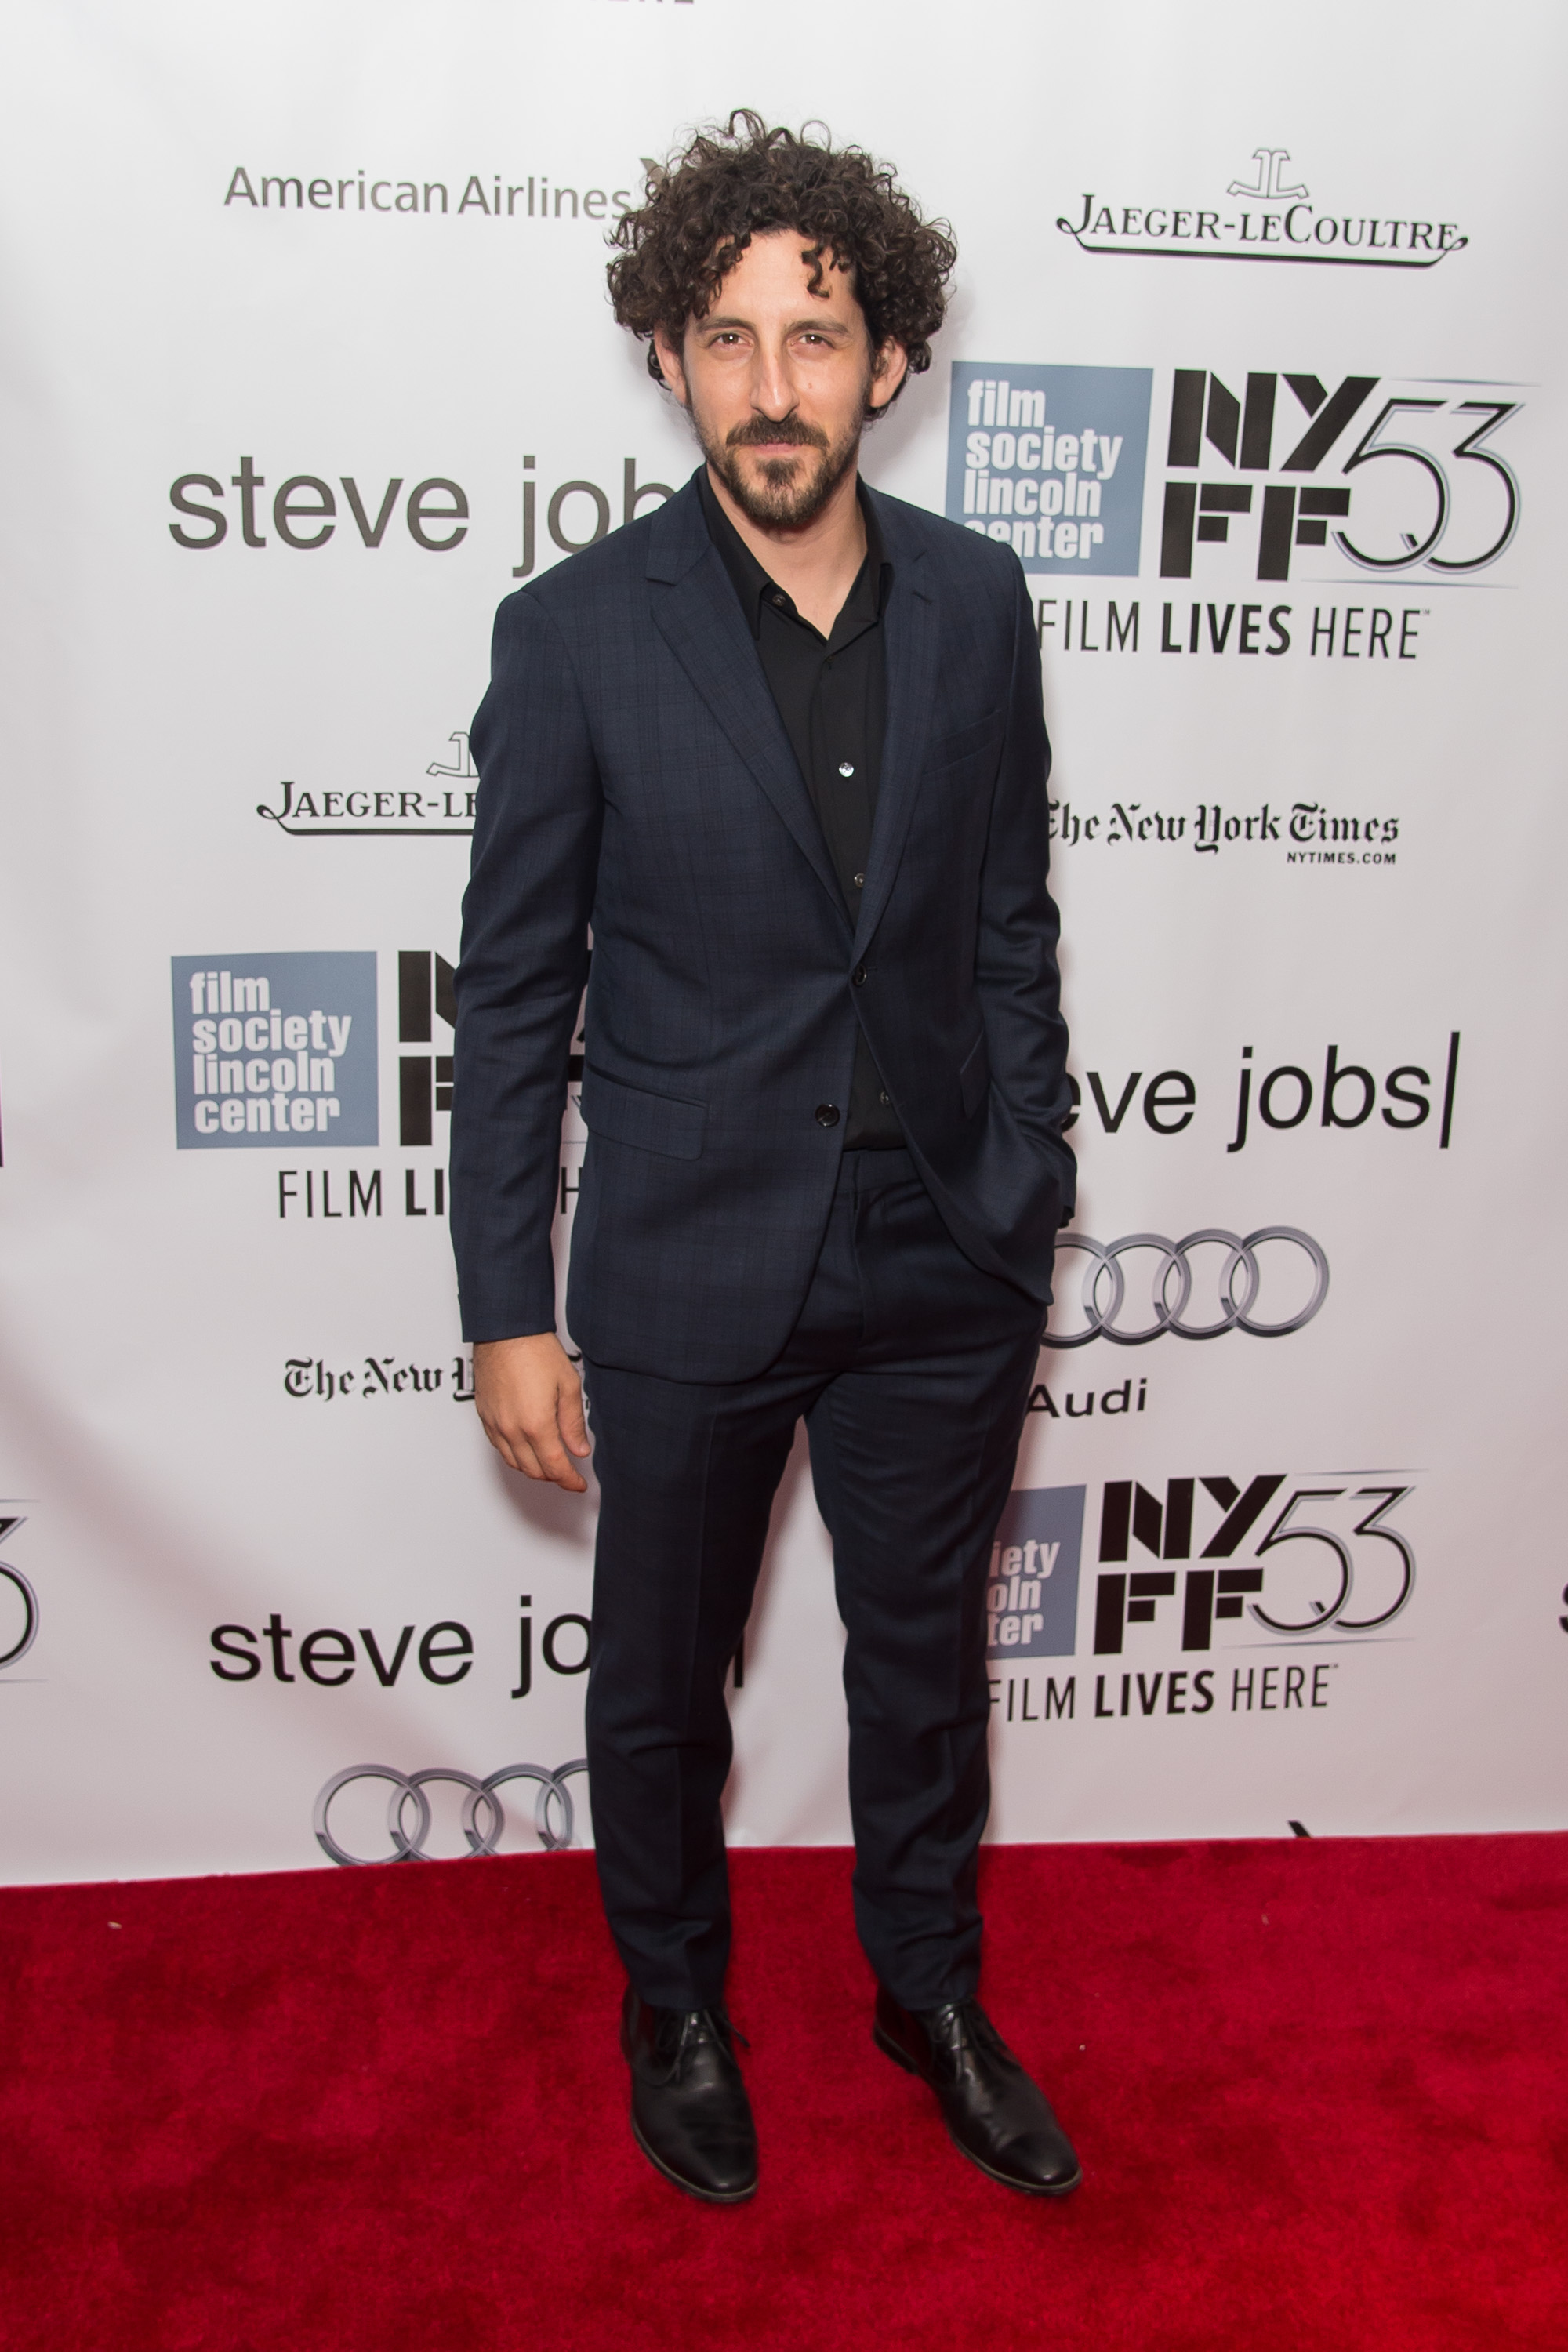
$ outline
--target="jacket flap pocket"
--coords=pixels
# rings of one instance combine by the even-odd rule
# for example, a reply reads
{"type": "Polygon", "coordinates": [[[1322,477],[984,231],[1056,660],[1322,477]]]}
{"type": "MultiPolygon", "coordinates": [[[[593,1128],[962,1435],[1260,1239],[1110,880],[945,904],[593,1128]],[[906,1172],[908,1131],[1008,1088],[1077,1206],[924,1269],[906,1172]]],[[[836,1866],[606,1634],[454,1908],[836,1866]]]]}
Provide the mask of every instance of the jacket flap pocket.
{"type": "Polygon", "coordinates": [[[1000,707],[969,727],[938,739],[930,745],[925,762],[928,771],[952,765],[999,740],[1004,729],[1006,714],[1005,709],[1000,707]]]}
{"type": "Polygon", "coordinates": [[[990,1082],[990,1074],[987,1042],[984,1031],[960,1067],[959,1085],[964,1117],[972,1117],[986,1096],[990,1082]]]}
{"type": "Polygon", "coordinates": [[[704,1105],[654,1094],[616,1080],[590,1066],[584,1069],[581,1097],[582,1114],[591,1135],[645,1150],[682,1159],[695,1159],[701,1154],[706,1109],[704,1105]]]}

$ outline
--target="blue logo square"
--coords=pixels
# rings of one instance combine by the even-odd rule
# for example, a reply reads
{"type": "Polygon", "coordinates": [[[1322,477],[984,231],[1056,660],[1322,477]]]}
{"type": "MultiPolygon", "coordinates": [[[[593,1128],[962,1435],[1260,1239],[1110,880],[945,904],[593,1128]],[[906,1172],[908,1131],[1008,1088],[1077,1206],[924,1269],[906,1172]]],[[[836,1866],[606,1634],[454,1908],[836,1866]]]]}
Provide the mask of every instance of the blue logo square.
{"type": "Polygon", "coordinates": [[[374,952],[287,952],[268,955],[174,957],[172,965],[177,1146],[180,1150],[295,1149],[374,1145],[378,1142],[376,957],[374,952]]]}
{"type": "Polygon", "coordinates": [[[1058,1488],[1015,1490],[1004,1509],[992,1549],[986,1592],[987,1655],[993,1659],[1070,1655],[1075,1652],[1080,1557],[1086,1492],[1082,1485],[1058,1488]]]}
{"type": "Polygon", "coordinates": [[[946,512],[949,519],[1014,546],[1027,573],[1138,575],[1143,490],[1152,370],[955,362],[952,369],[946,512]]]}

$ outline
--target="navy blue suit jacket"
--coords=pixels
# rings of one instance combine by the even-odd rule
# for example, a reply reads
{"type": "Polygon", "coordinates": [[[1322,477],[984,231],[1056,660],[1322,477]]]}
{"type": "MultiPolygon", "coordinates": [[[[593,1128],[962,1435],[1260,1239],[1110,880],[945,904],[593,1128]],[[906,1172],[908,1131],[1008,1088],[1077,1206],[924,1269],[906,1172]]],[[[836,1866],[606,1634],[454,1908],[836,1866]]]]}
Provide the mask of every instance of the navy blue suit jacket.
{"type": "Polygon", "coordinates": [[[491,683],[471,730],[480,782],[459,969],[451,1152],[452,1222],[466,1336],[478,1341],[553,1329],[560,1126],[592,928],[582,1108],[588,1132],[567,1292],[567,1327],[589,1360],[689,1381],[735,1381],[760,1373],[783,1348],[802,1307],[827,1221],[845,1133],[818,1109],[848,1105],[857,1021],[861,1023],[923,1179],[956,1244],[973,1262],[1047,1303],[1056,1233],[1070,1204],[1074,1163],[1060,1129],[1069,1106],[1047,863],[1046,738],[1036,628],[1023,573],[1010,549],[873,491],[893,579],[885,615],[889,717],[873,837],[858,915],[847,912],[815,812],[730,578],[708,531],[694,480],[664,505],[510,596],[496,617],[491,683]]]}

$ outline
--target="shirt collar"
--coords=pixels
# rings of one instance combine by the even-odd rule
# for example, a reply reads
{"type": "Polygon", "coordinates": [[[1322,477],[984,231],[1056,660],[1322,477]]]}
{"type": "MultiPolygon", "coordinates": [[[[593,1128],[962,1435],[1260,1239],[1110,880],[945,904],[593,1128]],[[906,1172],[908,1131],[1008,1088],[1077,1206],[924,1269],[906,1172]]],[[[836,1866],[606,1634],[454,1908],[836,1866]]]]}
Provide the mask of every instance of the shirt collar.
{"type": "MultiPolygon", "coordinates": [[[[795,607],[735,530],[713,489],[706,462],[698,472],[698,488],[710,534],[728,570],[753,637],[760,637],[763,599],[773,601],[793,618],[799,618],[795,607]]],[[[875,511],[863,482],[857,480],[857,492],[867,538],[867,557],[847,599],[840,617],[866,625],[881,615],[890,583],[892,568],[888,560],[875,511]]]]}

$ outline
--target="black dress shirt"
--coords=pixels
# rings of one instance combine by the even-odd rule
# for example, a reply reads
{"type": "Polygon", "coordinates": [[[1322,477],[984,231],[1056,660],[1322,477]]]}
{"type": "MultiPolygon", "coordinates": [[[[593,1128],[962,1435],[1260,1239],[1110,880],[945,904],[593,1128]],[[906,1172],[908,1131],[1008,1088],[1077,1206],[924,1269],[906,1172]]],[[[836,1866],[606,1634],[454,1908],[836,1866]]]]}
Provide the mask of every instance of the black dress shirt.
{"type": "MultiPolygon", "coordinates": [[[[882,619],[892,574],[868,501],[860,498],[868,555],[826,639],[764,570],[725,515],[704,467],[698,481],[710,536],[725,563],[759,650],[762,666],[820,822],[832,865],[852,922],[858,914],[874,819],[886,723],[886,676],[882,619]]],[[[844,1148],[900,1148],[905,1139],[862,1031],[858,1029],[844,1148]]]]}

